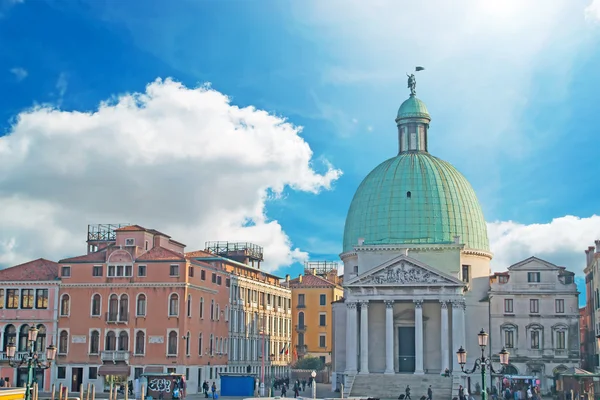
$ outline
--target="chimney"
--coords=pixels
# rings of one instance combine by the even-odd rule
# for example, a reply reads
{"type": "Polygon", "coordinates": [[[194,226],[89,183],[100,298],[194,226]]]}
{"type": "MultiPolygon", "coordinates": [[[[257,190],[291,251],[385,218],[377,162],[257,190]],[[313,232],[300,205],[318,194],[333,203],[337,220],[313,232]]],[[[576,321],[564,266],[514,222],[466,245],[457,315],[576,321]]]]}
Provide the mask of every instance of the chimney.
{"type": "Polygon", "coordinates": [[[285,276],[285,281],[288,282],[290,281],[290,276],[291,275],[287,274],[285,276]]]}
{"type": "Polygon", "coordinates": [[[593,260],[595,250],[595,247],[593,246],[589,246],[588,249],[588,266],[593,260]]]}
{"type": "Polygon", "coordinates": [[[458,236],[454,236],[454,244],[460,244],[460,236],[456,235],[458,236]]]}
{"type": "Polygon", "coordinates": [[[358,241],[358,245],[361,246],[364,244],[364,238],[359,238],[358,241]]]}
{"type": "Polygon", "coordinates": [[[316,268],[312,268],[311,272],[313,273],[311,274],[316,276],[317,274],[317,270],[316,268]]]}
{"type": "Polygon", "coordinates": [[[299,283],[302,283],[303,279],[303,275],[301,274],[300,273],[298,279],[299,283]]]}
{"type": "Polygon", "coordinates": [[[595,247],[596,253],[600,253],[600,240],[595,240],[595,247]]]}
{"type": "Polygon", "coordinates": [[[586,258],[586,268],[590,263],[590,250],[588,249],[585,250],[586,258]]]}
{"type": "Polygon", "coordinates": [[[410,249],[406,248],[404,250],[404,256],[408,256],[409,250],[410,249]]]}

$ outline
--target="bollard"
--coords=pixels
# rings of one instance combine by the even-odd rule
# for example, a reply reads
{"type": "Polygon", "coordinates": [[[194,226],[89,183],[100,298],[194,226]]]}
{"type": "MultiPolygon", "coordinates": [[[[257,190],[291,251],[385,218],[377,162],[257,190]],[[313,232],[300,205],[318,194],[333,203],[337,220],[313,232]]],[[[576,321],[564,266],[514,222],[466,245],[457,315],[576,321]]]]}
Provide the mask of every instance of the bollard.
{"type": "MultiPolygon", "coordinates": [[[[87,385],[87,389],[86,400],[90,400],[90,388],[91,384],[89,382],[87,385]]],[[[83,399],[84,398],[80,399],[83,400],[83,399]]]]}
{"type": "Polygon", "coordinates": [[[143,383],[141,386],[141,400],[145,400],[145,386],[143,383]]]}
{"type": "Polygon", "coordinates": [[[344,386],[345,385],[341,384],[341,388],[340,391],[341,395],[341,399],[344,399],[344,386]]]}
{"type": "Polygon", "coordinates": [[[51,400],[55,400],[55,385],[54,382],[51,386],[51,400]]]}
{"type": "Polygon", "coordinates": [[[92,400],[95,400],[95,385],[92,385],[92,400]]]}

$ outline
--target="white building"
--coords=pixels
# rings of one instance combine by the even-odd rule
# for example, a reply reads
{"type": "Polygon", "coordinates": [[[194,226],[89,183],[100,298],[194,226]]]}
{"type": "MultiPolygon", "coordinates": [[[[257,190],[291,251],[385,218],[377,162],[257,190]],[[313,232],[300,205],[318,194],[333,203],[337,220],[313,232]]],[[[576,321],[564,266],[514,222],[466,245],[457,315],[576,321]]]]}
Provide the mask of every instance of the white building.
{"type": "Polygon", "coordinates": [[[590,246],[585,250],[586,258],[586,267],[584,271],[586,278],[586,317],[588,321],[589,332],[587,334],[587,340],[586,347],[589,351],[585,358],[588,370],[594,372],[600,372],[600,363],[599,358],[600,350],[597,339],[600,335],[600,244],[600,240],[595,240],[595,246],[590,246]]]}
{"type": "Polygon", "coordinates": [[[410,77],[411,95],[400,107],[397,118],[399,153],[378,166],[361,183],[351,203],[345,226],[342,260],[344,264],[344,302],[334,303],[334,345],[333,364],[334,380],[344,384],[345,395],[396,398],[408,383],[413,390],[412,395],[417,398],[426,393],[427,385],[432,385],[437,397],[451,398],[451,389],[455,395],[459,384],[467,384],[473,391],[481,375],[464,376],[456,359],[456,351],[462,346],[468,351],[468,366],[472,366],[480,351],[477,336],[480,330],[489,326],[489,309],[487,301],[491,258],[485,220],[476,195],[468,181],[452,165],[429,154],[428,149],[430,116],[424,103],[414,96],[414,77],[410,77]],[[444,378],[439,374],[447,369],[454,371],[452,378],[444,378]]]}
{"type": "Polygon", "coordinates": [[[504,346],[510,354],[510,365],[504,372],[512,375],[539,379],[543,393],[550,390],[554,382],[554,375],[571,367],[579,367],[579,351],[580,347],[578,293],[573,273],[551,263],[535,257],[531,257],[509,267],[507,272],[497,273],[490,278],[490,347],[492,354],[497,354],[504,346]]]}

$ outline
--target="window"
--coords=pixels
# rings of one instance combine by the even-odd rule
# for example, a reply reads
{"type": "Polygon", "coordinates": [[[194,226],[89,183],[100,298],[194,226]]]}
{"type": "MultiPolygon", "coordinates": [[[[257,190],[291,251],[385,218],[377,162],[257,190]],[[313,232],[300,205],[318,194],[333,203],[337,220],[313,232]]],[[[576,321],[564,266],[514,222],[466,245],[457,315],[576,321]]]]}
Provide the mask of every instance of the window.
{"type": "Polygon", "coordinates": [[[118,350],[121,351],[128,351],[129,349],[129,340],[127,331],[121,331],[119,334],[118,346],[118,350]]]}
{"type": "Polygon", "coordinates": [[[304,312],[299,312],[298,315],[298,325],[301,329],[302,328],[305,326],[305,318],[304,312]]]}
{"type": "Polygon", "coordinates": [[[147,272],[146,269],[146,265],[138,265],[138,276],[141,277],[146,277],[147,272]]]}
{"type": "Polygon", "coordinates": [[[191,304],[192,298],[191,294],[188,294],[187,301],[187,317],[191,318],[191,304]]]}
{"type": "Polygon", "coordinates": [[[136,311],[136,316],[141,317],[146,316],[146,298],[145,294],[139,294],[137,298],[136,311]]]}
{"type": "Polygon", "coordinates": [[[564,278],[564,283],[567,284],[573,284],[574,282],[574,277],[571,275],[565,275],[564,278]]]}
{"type": "Polygon", "coordinates": [[[204,280],[202,281],[206,280],[206,274],[205,270],[201,270],[201,280],[204,280]]]}
{"type": "Polygon", "coordinates": [[[138,355],[143,355],[145,351],[145,335],[144,331],[140,331],[142,330],[136,332],[135,341],[135,354],[138,355]]]}
{"type": "Polygon", "coordinates": [[[226,278],[226,282],[225,280],[226,284],[225,283],[226,287],[230,287],[230,278],[226,278]]]}
{"type": "Polygon", "coordinates": [[[61,277],[70,277],[71,275],[71,267],[69,266],[62,266],[61,271],[61,277]]]}
{"type": "Polygon", "coordinates": [[[193,266],[189,266],[188,269],[188,273],[189,277],[194,277],[194,271],[193,266]]]}
{"type": "Polygon", "coordinates": [[[57,379],[66,379],[66,367],[62,366],[58,366],[60,367],[57,367],[57,379]]]}
{"type": "Polygon", "coordinates": [[[24,309],[33,309],[34,303],[34,290],[32,289],[22,289],[21,292],[21,308],[24,309]]]}
{"type": "Polygon", "coordinates": [[[528,282],[531,283],[539,283],[540,281],[540,272],[528,272],[528,282]]]}
{"type": "Polygon", "coordinates": [[[186,356],[190,356],[190,333],[188,330],[186,337],[186,356]]]}
{"type": "Polygon", "coordinates": [[[216,274],[214,273],[212,273],[212,283],[216,283],[217,282],[216,278],[216,274]]]}
{"type": "Polygon", "coordinates": [[[171,356],[177,355],[178,335],[176,331],[170,331],[168,337],[168,350],[167,354],[171,356]]]}
{"type": "Polygon", "coordinates": [[[210,313],[210,318],[211,320],[215,320],[215,307],[214,300],[211,300],[210,313]]]}
{"type": "Polygon", "coordinates": [[[125,242],[125,246],[134,246],[135,244],[135,240],[132,238],[127,238],[125,242]]]}
{"type": "Polygon", "coordinates": [[[147,251],[149,248],[149,242],[147,239],[145,242],[145,250],[147,251]]]}
{"type": "Polygon", "coordinates": [[[58,353],[61,354],[67,354],[68,348],[69,335],[67,331],[64,330],[60,332],[59,339],[58,353]]]}
{"type": "Polygon", "coordinates": [[[47,309],[48,307],[48,289],[37,289],[36,292],[36,308],[39,309],[47,309]]]}
{"type": "Polygon", "coordinates": [[[128,320],[128,295],[126,294],[122,294],[120,298],[119,305],[119,321],[122,322],[127,322],[128,320]]]}
{"type": "Polygon", "coordinates": [[[513,348],[514,346],[514,330],[510,329],[508,329],[504,331],[504,347],[509,348],[513,348]]]}
{"type": "Polygon", "coordinates": [[[198,342],[199,356],[203,356],[203,335],[201,332],[199,335],[198,342]]]}
{"type": "Polygon", "coordinates": [[[537,299],[530,299],[530,313],[539,313],[539,300],[537,299]]]}
{"type": "Polygon", "coordinates": [[[6,308],[9,309],[16,309],[18,308],[19,300],[18,289],[7,289],[6,292],[6,308]]]}
{"type": "Polygon", "coordinates": [[[99,353],[100,335],[99,331],[95,330],[93,330],[90,335],[90,346],[89,350],[90,354],[97,354],[99,353]]]}
{"type": "Polygon", "coordinates": [[[35,345],[35,351],[40,352],[45,352],[46,348],[46,327],[42,324],[41,324],[37,326],[38,330],[38,334],[35,345]]]}
{"type": "Polygon", "coordinates": [[[326,294],[320,294],[320,306],[325,306],[326,304],[326,294]]]}
{"type": "Polygon", "coordinates": [[[530,332],[531,344],[531,349],[539,349],[540,347],[540,331],[538,330],[533,330],[530,332]]]}
{"type": "Polygon", "coordinates": [[[174,293],[170,295],[169,302],[169,316],[178,316],[179,312],[178,301],[178,295],[174,293]]]}
{"type": "Polygon", "coordinates": [[[199,313],[200,319],[203,319],[204,309],[204,299],[202,296],[200,300],[199,313]]]}
{"type": "Polygon", "coordinates": [[[114,351],[116,350],[117,342],[116,336],[114,331],[109,331],[106,336],[105,343],[105,350],[110,351],[114,351]]]}
{"type": "Polygon", "coordinates": [[[513,299],[504,299],[504,312],[507,313],[513,313],[513,299]]]}
{"type": "Polygon", "coordinates": [[[0,309],[3,309],[4,307],[5,302],[4,289],[0,289],[0,309]]]}
{"type": "Polygon", "coordinates": [[[69,316],[70,312],[70,299],[69,295],[65,294],[61,297],[60,314],[62,316],[69,316]]]}
{"type": "Polygon", "coordinates": [[[103,270],[102,266],[93,266],[92,276],[96,277],[100,277],[103,276],[103,270]]]}
{"type": "Polygon", "coordinates": [[[304,333],[299,333],[298,336],[298,345],[300,346],[304,346],[304,333]]]}
{"type": "Polygon", "coordinates": [[[321,313],[319,316],[319,326],[326,326],[326,315],[325,313],[321,313]]]}
{"type": "Polygon", "coordinates": [[[101,312],[101,298],[100,294],[94,294],[92,298],[91,311],[91,315],[94,316],[100,316],[101,312]]]}
{"type": "Polygon", "coordinates": [[[468,265],[462,265],[462,281],[466,283],[468,283],[470,280],[470,266],[468,265]]]}
{"type": "Polygon", "coordinates": [[[319,347],[324,348],[326,347],[326,336],[325,334],[321,334],[319,337],[319,347]]]}
{"type": "Polygon", "coordinates": [[[303,294],[298,294],[298,307],[304,307],[305,305],[305,295],[303,294]]]}
{"type": "Polygon", "coordinates": [[[562,330],[558,330],[560,331],[556,331],[556,349],[559,350],[564,350],[566,347],[566,332],[562,330]]]}
{"type": "Polygon", "coordinates": [[[222,278],[219,274],[217,277],[217,285],[221,285],[222,283],[222,278]]]}
{"type": "Polygon", "coordinates": [[[107,276],[109,277],[113,277],[116,276],[116,266],[114,265],[109,265],[108,268],[107,276]]]}
{"type": "Polygon", "coordinates": [[[509,277],[505,275],[500,275],[499,278],[499,283],[503,284],[508,283],[509,279],[509,277]]]}
{"type": "Polygon", "coordinates": [[[179,276],[179,265],[170,265],[170,276],[179,276]]]}
{"type": "Polygon", "coordinates": [[[564,313],[564,299],[556,299],[555,302],[555,312],[558,313],[564,313]]]}
{"type": "Polygon", "coordinates": [[[118,313],[118,309],[119,305],[118,297],[116,294],[112,294],[109,299],[108,312],[108,321],[115,322],[116,322],[118,313]]]}
{"type": "Polygon", "coordinates": [[[97,379],[98,377],[98,367],[89,367],[88,374],[88,379],[93,380],[97,379]]]}
{"type": "Polygon", "coordinates": [[[144,368],[142,367],[137,367],[135,368],[134,369],[134,379],[140,379],[144,371],[144,368]]]}
{"type": "Polygon", "coordinates": [[[210,335],[209,346],[209,355],[212,356],[214,355],[214,338],[213,334],[210,335]]]}

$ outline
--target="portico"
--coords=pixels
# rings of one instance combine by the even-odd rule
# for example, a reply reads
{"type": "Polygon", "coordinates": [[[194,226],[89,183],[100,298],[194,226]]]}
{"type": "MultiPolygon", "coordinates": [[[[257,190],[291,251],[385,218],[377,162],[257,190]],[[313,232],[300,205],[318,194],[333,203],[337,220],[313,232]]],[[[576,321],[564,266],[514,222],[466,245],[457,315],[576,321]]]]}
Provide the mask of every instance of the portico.
{"type": "Polygon", "coordinates": [[[383,373],[387,374],[404,373],[422,374],[429,372],[438,374],[447,368],[456,370],[461,368],[450,364],[452,353],[464,343],[465,302],[463,295],[464,283],[451,276],[435,270],[412,258],[402,255],[387,262],[382,265],[352,279],[345,285],[347,289],[346,308],[346,374],[356,374],[383,373]]]}

